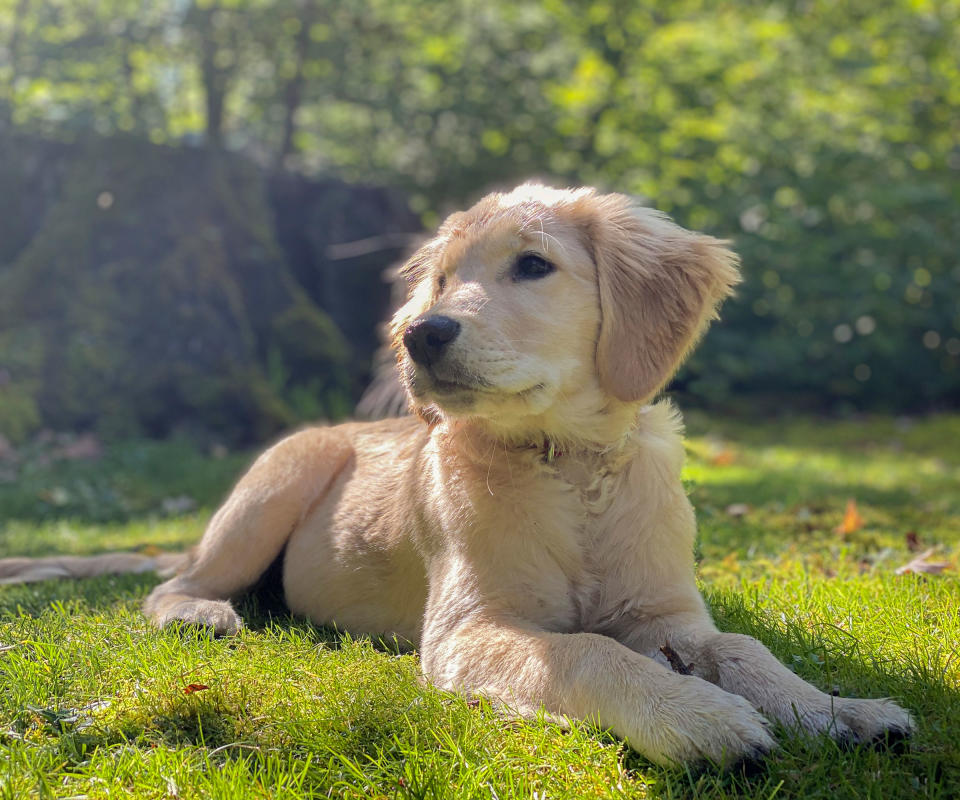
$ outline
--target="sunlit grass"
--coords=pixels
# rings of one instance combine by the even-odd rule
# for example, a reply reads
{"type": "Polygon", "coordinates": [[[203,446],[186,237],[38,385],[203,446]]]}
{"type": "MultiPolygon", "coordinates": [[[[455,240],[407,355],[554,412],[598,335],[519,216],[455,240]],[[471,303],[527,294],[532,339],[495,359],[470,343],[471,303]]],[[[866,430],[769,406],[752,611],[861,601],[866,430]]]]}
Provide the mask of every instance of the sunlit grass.
{"type": "MultiPolygon", "coordinates": [[[[246,607],[252,626],[236,639],[215,641],[195,634],[155,631],[137,609],[154,578],[134,576],[0,588],[0,797],[475,797],[946,798],[960,795],[960,596],[955,567],[960,524],[960,459],[950,446],[960,439],[960,418],[948,417],[906,425],[893,421],[727,425],[693,419],[686,478],[700,516],[700,577],[721,628],[755,634],[800,675],[827,690],[858,696],[895,696],[917,716],[920,730],[904,753],[866,747],[843,751],[827,740],[807,741],[780,731],[781,748],[752,775],[656,769],[608,735],[581,724],[566,732],[550,723],[507,723],[488,708],[420,685],[416,657],[283,617],[270,619],[254,601],[246,607]],[[894,574],[916,554],[909,547],[928,549],[953,568],[928,576],[894,574]],[[849,534],[836,533],[849,499],[854,499],[865,524],[849,534]],[[191,683],[209,687],[185,694],[191,683]]],[[[110,453],[101,462],[31,469],[26,480],[0,490],[0,544],[4,553],[84,552],[150,546],[178,548],[194,540],[246,455],[212,460],[175,445],[129,445],[144,457],[110,453]],[[57,485],[73,498],[77,480],[104,490],[112,514],[66,514],[42,500],[57,485]],[[186,516],[165,516],[163,499],[188,494],[198,507],[186,516]],[[149,471],[175,453],[181,468],[149,471]]]]}

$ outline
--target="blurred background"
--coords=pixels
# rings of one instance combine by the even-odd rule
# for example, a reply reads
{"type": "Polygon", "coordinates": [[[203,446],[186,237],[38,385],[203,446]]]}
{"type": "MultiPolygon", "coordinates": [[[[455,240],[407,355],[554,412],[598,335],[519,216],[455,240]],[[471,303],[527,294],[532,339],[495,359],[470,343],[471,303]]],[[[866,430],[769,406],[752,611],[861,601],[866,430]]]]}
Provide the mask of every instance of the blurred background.
{"type": "Polygon", "coordinates": [[[447,212],[527,177],[633,193],[690,227],[732,239],[743,260],[746,283],[670,389],[684,407],[749,417],[794,414],[918,413],[960,406],[960,4],[954,0],[707,2],[699,0],[450,0],[0,0],[0,451],[68,431],[63,447],[95,448],[100,440],[180,435],[232,447],[258,442],[300,421],[346,417],[368,383],[391,291],[384,274],[447,212]]]}

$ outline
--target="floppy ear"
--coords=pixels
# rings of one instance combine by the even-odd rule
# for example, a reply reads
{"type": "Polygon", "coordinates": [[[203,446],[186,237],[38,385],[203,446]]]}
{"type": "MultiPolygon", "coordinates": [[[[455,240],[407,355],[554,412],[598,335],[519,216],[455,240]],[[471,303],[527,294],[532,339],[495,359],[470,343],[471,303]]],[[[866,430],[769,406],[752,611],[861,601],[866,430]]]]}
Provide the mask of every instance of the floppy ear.
{"type": "Polygon", "coordinates": [[[738,258],[721,240],[687,231],[652,209],[635,207],[626,195],[597,196],[590,234],[597,270],[602,319],[597,351],[597,363],[601,385],[609,393],[624,401],[647,400],[670,379],[715,314],[718,305],[739,281],[738,258]]]}

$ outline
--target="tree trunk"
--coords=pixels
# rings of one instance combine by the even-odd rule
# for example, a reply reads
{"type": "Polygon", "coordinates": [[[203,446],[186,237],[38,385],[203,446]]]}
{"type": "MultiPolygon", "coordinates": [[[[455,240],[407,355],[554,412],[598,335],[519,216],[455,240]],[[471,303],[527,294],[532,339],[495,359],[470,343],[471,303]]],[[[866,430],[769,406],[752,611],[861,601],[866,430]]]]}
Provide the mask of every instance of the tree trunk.
{"type": "Polygon", "coordinates": [[[10,75],[0,100],[0,130],[10,130],[13,125],[15,83],[19,75],[19,48],[22,29],[22,22],[28,11],[30,0],[20,0],[15,9],[11,32],[7,45],[7,49],[10,67],[10,75]]]}
{"type": "Polygon", "coordinates": [[[129,29],[125,35],[125,40],[123,48],[123,71],[125,87],[129,99],[131,116],[134,120],[134,130],[141,133],[147,130],[147,123],[144,117],[144,108],[143,99],[135,87],[134,68],[131,58],[131,52],[134,42],[129,29]]]}
{"type": "Polygon", "coordinates": [[[210,41],[205,41],[202,62],[202,75],[205,97],[205,108],[206,114],[205,129],[207,144],[218,149],[222,147],[223,141],[223,116],[225,101],[226,82],[223,78],[222,72],[215,64],[216,49],[210,41]]]}
{"type": "Polygon", "coordinates": [[[284,91],[284,123],[281,143],[277,156],[277,166],[282,167],[287,157],[294,152],[294,138],[296,131],[296,115],[302,102],[305,79],[304,69],[308,54],[310,42],[310,27],[315,16],[316,6],[315,0],[305,0],[301,5],[301,26],[295,39],[295,72],[286,85],[284,91]]]}
{"type": "Polygon", "coordinates": [[[205,108],[205,132],[207,145],[217,150],[223,146],[224,128],[224,112],[230,76],[229,69],[218,65],[218,55],[222,37],[218,36],[217,23],[214,16],[218,9],[201,9],[195,5],[191,11],[199,37],[199,58],[205,108]]]}

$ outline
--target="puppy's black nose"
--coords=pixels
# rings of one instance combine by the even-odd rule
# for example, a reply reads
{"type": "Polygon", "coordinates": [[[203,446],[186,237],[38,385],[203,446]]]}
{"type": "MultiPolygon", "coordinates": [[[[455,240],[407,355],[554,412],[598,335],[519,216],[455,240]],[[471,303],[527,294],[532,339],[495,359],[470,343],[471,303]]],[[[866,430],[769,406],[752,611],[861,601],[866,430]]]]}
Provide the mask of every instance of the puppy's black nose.
{"type": "Polygon", "coordinates": [[[414,362],[422,365],[429,366],[439,360],[448,344],[456,338],[462,328],[458,322],[448,317],[438,315],[419,318],[409,325],[404,334],[403,339],[404,344],[414,362]]]}

